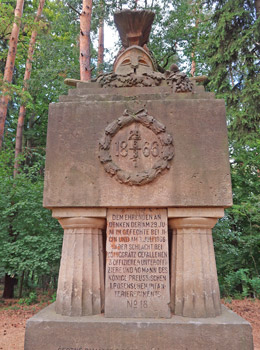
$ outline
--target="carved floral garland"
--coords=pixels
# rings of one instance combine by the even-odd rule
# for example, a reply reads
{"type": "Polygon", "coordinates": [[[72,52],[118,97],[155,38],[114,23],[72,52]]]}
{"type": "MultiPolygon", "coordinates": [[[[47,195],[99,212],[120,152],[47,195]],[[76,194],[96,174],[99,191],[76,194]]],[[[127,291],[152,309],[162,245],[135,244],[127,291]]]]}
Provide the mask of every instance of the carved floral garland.
{"type": "Polygon", "coordinates": [[[100,161],[104,166],[105,171],[121,183],[129,185],[144,185],[154,180],[161,173],[170,168],[170,162],[174,156],[174,152],[173,139],[171,135],[166,133],[166,127],[161,123],[147,113],[146,109],[142,109],[134,114],[130,114],[126,109],[123,114],[123,115],[109,124],[105,129],[105,133],[99,143],[99,155],[100,161]],[[131,173],[125,171],[118,167],[112,160],[110,152],[110,147],[113,136],[121,129],[135,122],[138,122],[153,131],[160,141],[162,147],[162,151],[160,155],[160,159],[156,161],[151,169],[139,172],[131,173]]]}
{"type": "Polygon", "coordinates": [[[179,71],[173,72],[166,71],[165,74],[158,72],[151,71],[150,73],[145,73],[139,76],[134,73],[130,73],[126,75],[121,75],[113,73],[108,73],[99,75],[99,76],[91,81],[98,82],[103,88],[110,87],[118,88],[123,87],[151,87],[160,86],[165,83],[172,88],[173,92],[178,93],[184,93],[193,91],[193,83],[189,79],[185,73],[179,71]]]}

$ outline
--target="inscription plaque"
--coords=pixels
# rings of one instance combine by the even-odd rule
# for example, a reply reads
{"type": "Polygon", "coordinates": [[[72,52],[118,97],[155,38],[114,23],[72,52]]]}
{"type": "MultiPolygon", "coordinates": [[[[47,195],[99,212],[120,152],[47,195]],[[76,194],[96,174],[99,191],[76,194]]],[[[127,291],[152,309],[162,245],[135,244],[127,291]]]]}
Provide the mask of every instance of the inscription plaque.
{"type": "Polygon", "coordinates": [[[170,318],[170,313],[169,304],[170,300],[169,283],[169,264],[168,241],[167,214],[166,209],[108,209],[107,218],[107,237],[106,286],[105,311],[105,317],[140,317],[159,318],[159,317],[170,318]]]}

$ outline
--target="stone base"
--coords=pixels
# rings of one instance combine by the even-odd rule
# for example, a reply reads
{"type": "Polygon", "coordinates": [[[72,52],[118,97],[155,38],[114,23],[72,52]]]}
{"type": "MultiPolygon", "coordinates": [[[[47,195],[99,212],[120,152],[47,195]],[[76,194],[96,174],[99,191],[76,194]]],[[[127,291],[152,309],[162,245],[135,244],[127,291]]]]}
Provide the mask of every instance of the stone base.
{"type": "Polygon", "coordinates": [[[214,318],[193,318],[174,316],[170,319],[112,319],[105,318],[103,314],[93,316],[73,317],[57,315],[52,304],[27,321],[25,339],[25,350],[172,350],[217,350],[243,350],[253,350],[253,344],[252,331],[249,323],[222,305],[222,315],[214,318]]]}

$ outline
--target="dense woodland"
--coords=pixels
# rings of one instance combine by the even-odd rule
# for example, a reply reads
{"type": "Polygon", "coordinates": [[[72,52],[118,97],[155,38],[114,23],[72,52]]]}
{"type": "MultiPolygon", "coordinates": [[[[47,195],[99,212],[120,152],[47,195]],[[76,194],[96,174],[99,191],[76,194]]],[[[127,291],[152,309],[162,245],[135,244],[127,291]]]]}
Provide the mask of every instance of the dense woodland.
{"type": "MultiPolygon", "coordinates": [[[[123,8],[152,9],[156,14],[149,45],[160,67],[167,70],[173,62],[190,76],[206,75],[208,79],[204,83],[206,90],[214,92],[218,98],[225,99],[226,104],[234,203],[233,207],[225,211],[225,217],[219,221],[214,230],[214,241],[220,285],[222,296],[241,297],[260,297],[260,89],[259,63],[260,59],[260,0],[254,0],[137,0],[133,1],[115,0],[63,0],[0,0],[0,132],[1,136],[0,151],[0,276],[5,285],[4,297],[21,297],[38,288],[44,289],[56,288],[62,240],[62,230],[57,220],[51,218],[51,212],[42,207],[42,200],[48,109],[49,102],[57,102],[59,95],[67,93],[68,88],[64,83],[65,78],[88,80],[102,71],[110,72],[113,56],[106,51],[106,31],[104,40],[104,25],[113,26],[113,12],[123,8]]],[[[119,49],[120,43],[114,45],[119,49]]]]}

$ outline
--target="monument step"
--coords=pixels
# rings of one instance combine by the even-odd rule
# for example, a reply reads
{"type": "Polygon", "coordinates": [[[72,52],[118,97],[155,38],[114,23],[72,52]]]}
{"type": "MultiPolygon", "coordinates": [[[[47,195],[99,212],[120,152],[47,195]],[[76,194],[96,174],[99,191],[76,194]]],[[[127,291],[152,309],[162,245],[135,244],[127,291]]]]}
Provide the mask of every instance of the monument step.
{"type": "Polygon", "coordinates": [[[171,88],[168,86],[159,86],[157,87],[133,87],[111,88],[106,88],[98,87],[88,88],[84,88],[70,89],[68,93],[70,94],[68,95],[79,95],[98,94],[119,95],[125,96],[129,96],[147,94],[152,94],[160,92],[163,93],[163,92],[167,92],[171,93],[171,88]]]}
{"type": "MultiPolygon", "coordinates": [[[[168,92],[172,94],[172,88],[166,85],[150,87],[124,87],[116,88],[110,87],[104,88],[96,83],[78,83],[76,89],[69,89],[69,95],[76,95],[96,94],[100,94],[125,95],[132,95],[151,94],[161,92],[168,92]]],[[[205,92],[204,86],[200,85],[194,85],[193,92],[197,93],[201,93],[205,92]]]]}
{"type": "Polygon", "coordinates": [[[252,332],[250,324],[232,311],[222,305],[222,315],[214,318],[193,318],[174,316],[170,319],[152,319],[116,318],[106,318],[102,315],[79,317],[72,317],[57,315],[54,310],[54,305],[52,304],[28,320],[26,326],[25,346],[24,350],[97,350],[186,350],[253,350],[253,344],[252,332]]]}
{"type": "MultiPolygon", "coordinates": [[[[87,89],[93,90],[94,88],[97,89],[103,89],[100,85],[99,83],[95,83],[83,82],[77,81],[77,83],[72,85],[67,84],[70,86],[76,86],[77,88],[82,90],[82,89],[86,90],[87,89]]],[[[194,89],[199,92],[201,92],[205,91],[204,86],[202,85],[197,85],[194,81],[193,85],[194,89]]],[[[153,88],[168,88],[169,90],[169,86],[165,85],[167,84],[165,82],[164,85],[162,85],[154,87],[146,87],[150,89],[153,88]]],[[[145,87],[131,87],[131,89],[136,88],[142,89],[145,87]]],[[[107,89],[111,89],[118,90],[118,88],[105,88],[107,89]]],[[[121,87],[120,90],[122,89],[126,89],[126,87],[121,87]]]]}
{"type": "Polygon", "coordinates": [[[123,101],[146,100],[165,100],[182,99],[180,100],[189,99],[214,99],[216,94],[212,93],[205,92],[203,93],[174,93],[176,94],[168,93],[147,94],[135,95],[112,95],[102,94],[70,95],[72,94],[67,95],[63,95],[59,97],[59,102],[66,102],[81,101],[79,102],[88,101],[100,101],[98,102],[107,101],[123,101]]]}

